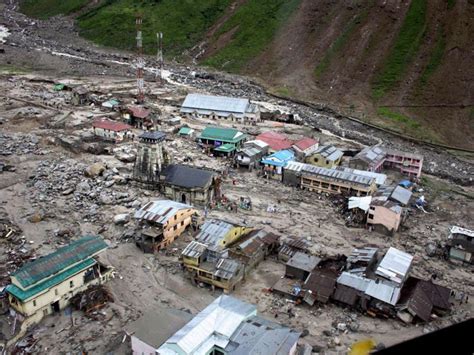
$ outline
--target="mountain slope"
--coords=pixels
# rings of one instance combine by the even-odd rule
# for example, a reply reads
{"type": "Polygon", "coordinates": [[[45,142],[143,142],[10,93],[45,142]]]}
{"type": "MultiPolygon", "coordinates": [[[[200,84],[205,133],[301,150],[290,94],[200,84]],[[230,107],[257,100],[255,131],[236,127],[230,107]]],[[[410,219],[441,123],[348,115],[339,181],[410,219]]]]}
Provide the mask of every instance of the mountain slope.
{"type": "MultiPolygon", "coordinates": [[[[156,53],[155,32],[163,31],[165,52],[169,57],[185,60],[194,60],[203,65],[256,77],[277,94],[327,103],[341,111],[379,125],[421,138],[474,149],[474,40],[474,0],[350,0],[344,1],[322,0],[134,0],[108,0],[78,16],[78,26],[82,35],[100,44],[126,49],[134,49],[134,17],[137,12],[143,13],[144,48],[147,53],[156,53]]],[[[36,5],[40,17],[44,16],[40,5],[57,0],[37,0],[36,5]]],[[[76,3],[80,0],[67,0],[60,3],[76,3]]]]}

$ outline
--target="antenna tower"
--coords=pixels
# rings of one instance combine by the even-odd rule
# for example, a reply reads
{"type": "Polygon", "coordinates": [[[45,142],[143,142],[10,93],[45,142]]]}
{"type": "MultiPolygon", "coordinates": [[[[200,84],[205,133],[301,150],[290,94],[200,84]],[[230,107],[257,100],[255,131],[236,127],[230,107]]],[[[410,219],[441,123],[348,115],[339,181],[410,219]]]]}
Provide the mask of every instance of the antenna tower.
{"type": "Polygon", "coordinates": [[[158,50],[157,54],[158,70],[156,74],[156,80],[160,82],[163,86],[163,34],[164,33],[161,32],[157,33],[158,50]]]}
{"type": "Polygon", "coordinates": [[[136,29],[137,33],[136,37],[137,45],[137,58],[136,62],[137,72],[137,100],[140,104],[144,102],[144,78],[143,78],[145,63],[143,57],[143,44],[142,29],[141,31],[142,25],[142,16],[139,14],[137,14],[136,19],[136,29]]]}

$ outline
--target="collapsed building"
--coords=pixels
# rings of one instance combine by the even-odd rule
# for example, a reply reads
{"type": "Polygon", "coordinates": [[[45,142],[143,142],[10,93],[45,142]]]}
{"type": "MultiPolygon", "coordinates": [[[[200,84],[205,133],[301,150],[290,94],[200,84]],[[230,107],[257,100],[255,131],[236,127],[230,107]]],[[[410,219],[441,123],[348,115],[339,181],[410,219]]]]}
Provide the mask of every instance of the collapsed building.
{"type": "Polygon", "coordinates": [[[311,263],[303,261],[312,259],[303,253],[295,253],[286,266],[292,270],[297,263],[294,258],[302,265],[297,268],[298,272],[294,278],[295,272],[285,272],[285,276],[272,287],[272,291],[294,300],[298,303],[302,301],[310,305],[332,301],[341,304],[352,307],[374,316],[379,315],[390,317],[397,317],[406,322],[423,321],[430,321],[432,313],[439,315],[447,313],[451,309],[450,298],[452,294],[451,289],[409,275],[414,257],[391,246],[379,262],[378,249],[371,247],[355,249],[349,257],[339,256],[316,261],[311,263]]]}
{"type": "Polygon", "coordinates": [[[249,99],[219,96],[196,94],[188,94],[185,99],[181,107],[180,112],[190,118],[200,118],[221,119],[253,124],[260,121],[260,109],[258,105],[251,103],[249,99]]]}
{"type": "Polygon", "coordinates": [[[237,151],[235,158],[236,165],[239,167],[244,167],[251,170],[259,166],[261,160],[268,152],[268,144],[262,141],[256,140],[251,140],[253,141],[248,141],[243,144],[243,147],[238,150],[237,151]]]}
{"type": "Polygon", "coordinates": [[[86,236],[67,245],[48,255],[26,264],[11,275],[11,284],[6,287],[10,308],[16,322],[21,323],[21,331],[24,332],[28,326],[40,322],[42,318],[48,315],[58,313],[68,305],[71,297],[87,289],[92,286],[105,283],[111,277],[113,268],[99,262],[96,256],[108,248],[102,238],[95,236],[86,236]]]}
{"type": "Polygon", "coordinates": [[[447,242],[448,254],[449,259],[454,262],[468,263],[473,264],[474,262],[474,231],[464,228],[457,226],[453,226],[450,231],[447,242]]]}
{"type": "Polygon", "coordinates": [[[159,200],[157,201],[151,201],[136,211],[134,217],[138,222],[140,235],[136,241],[137,246],[145,252],[149,252],[154,253],[170,245],[177,238],[181,235],[192,222],[192,218],[197,212],[192,206],[168,200],[159,200]]]}

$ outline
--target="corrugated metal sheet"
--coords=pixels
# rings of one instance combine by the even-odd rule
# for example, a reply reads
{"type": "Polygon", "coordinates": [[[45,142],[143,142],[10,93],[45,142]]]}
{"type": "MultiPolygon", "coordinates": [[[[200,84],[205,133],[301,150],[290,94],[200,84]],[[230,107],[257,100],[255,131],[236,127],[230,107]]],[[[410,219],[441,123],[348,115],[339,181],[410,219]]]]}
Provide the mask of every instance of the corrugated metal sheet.
{"type": "Polygon", "coordinates": [[[185,248],[182,253],[183,256],[186,256],[192,258],[198,258],[205,253],[207,249],[206,245],[195,241],[191,241],[185,248]]]}
{"type": "Polygon", "coordinates": [[[281,150],[262,159],[262,163],[265,164],[279,166],[284,166],[290,161],[294,160],[295,158],[294,154],[292,151],[288,150],[281,150]]]}
{"type": "Polygon", "coordinates": [[[386,254],[380,263],[376,270],[376,274],[399,284],[403,282],[411,266],[413,260],[413,256],[409,254],[392,247],[390,247],[386,254]]]}
{"type": "Polygon", "coordinates": [[[363,197],[350,197],[348,203],[348,208],[351,209],[358,208],[366,212],[369,210],[370,204],[372,200],[372,196],[365,196],[363,197]]]}
{"type": "Polygon", "coordinates": [[[358,175],[365,176],[370,178],[374,178],[377,185],[379,185],[379,186],[384,184],[387,178],[387,175],[379,173],[371,172],[363,170],[349,168],[347,167],[338,167],[338,169],[346,172],[358,175]]]}
{"type": "Polygon", "coordinates": [[[343,272],[337,279],[337,283],[340,284],[353,288],[359,291],[365,292],[368,287],[371,280],[364,277],[360,276],[347,272],[343,272]]]}
{"type": "Polygon", "coordinates": [[[343,152],[335,147],[331,145],[327,145],[319,147],[315,154],[319,154],[326,159],[330,161],[336,161],[342,157],[343,156],[343,152]]]}
{"type": "Polygon", "coordinates": [[[195,237],[198,241],[209,246],[217,246],[221,240],[225,237],[225,235],[235,227],[235,225],[229,222],[221,220],[213,219],[207,219],[201,227],[199,234],[195,237]]]}
{"type": "Polygon", "coordinates": [[[168,220],[181,210],[194,208],[192,206],[169,200],[159,200],[157,201],[151,201],[141,208],[135,212],[134,217],[136,219],[140,219],[145,220],[159,224],[165,225],[168,220]]]}
{"type": "Polygon", "coordinates": [[[188,94],[181,107],[181,112],[186,113],[193,113],[195,110],[199,113],[208,115],[213,112],[222,116],[227,116],[231,114],[237,117],[241,117],[250,109],[249,107],[250,103],[248,99],[218,96],[195,94],[188,94]]]}
{"type": "Polygon", "coordinates": [[[375,280],[371,280],[365,292],[369,296],[394,306],[398,302],[400,295],[400,288],[380,282],[376,282],[375,280]]]}
{"type": "Polygon", "coordinates": [[[359,248],[353,249],[353,250],[350,255],[347,259],[347,263],[352,264],[352,263],[365,262],[370,262],[374,257],[378,250],[378,248],[372,247],[365,247],[363,248],[359,248]]]}
{"type": "Polygon", "coordinates": [[[177,346],[184,352],[189,354],[194,353],[199,349],[199,353],[207,353],[216,343],[216,339],[209,339],[215,335],[220,335],[219,344],[223,349],[229,342],[231,337],[243,321],[256,314],[256,308],[255,306],[226,295],[222,295],[213,302],[197,315],[188,323],[163,344],[157,352],[161,353],[161,348],[166,348],[168,345],[173,346],[177,346]]]}
{"type": "Polygon", "coordinates": [[[27,288],[31,286],[71,267],[78,263],[90,258],[106,249],[107,245],[101,237],[95,236],[87,236],[72,242],[68,245],[63,247],[52,253],[42,257],[30,263],[26,264],[12,275],[16,278],[22,287],[27,288]]]}
{"type": "Polygon", "coordinates": [[[451,235],[450,237],[452,237],[453,234],[461,234],[467,236],[471,238],[474,238],[474,230],[471,230],[457,226],[453,226],[450,231],[451,235]]]}
{"type": "Polygon", "coordinates": [[[309,164],[304,164],[301,171],[303,176],[307,174],[312,174],[317,175],[328,181],[335,180],[345,181],[362,185],[369,186],[374,182],[374,179],[369,177],[353,174],[342,171],[335,169],[329,169],[321,167],[314,166],[309,164]]]}
{"type": "Polygon", "coordinates": [[[393,191],[390,198],[405,205],[407,205],[412,195],[411,191],[400,186],[396,186],[393,191]]]}
{"type": "Polygon", "coordinates": [[[310,272],[321,262],[321,259],[315,256],[310,255],[300,252],[296,252],[292,257],[287,263],[286,265],[292,267],[302,270],[310,272]]]}
{"type": "Polygon", "coordinates": [[[223,278],[224,279],[228,280],[235,276],[239,271],[242,267],[241,263],[235,260],[222,258],[217,262],[216,266],[216,270],[214,274],[214,276],[223,278]]]}

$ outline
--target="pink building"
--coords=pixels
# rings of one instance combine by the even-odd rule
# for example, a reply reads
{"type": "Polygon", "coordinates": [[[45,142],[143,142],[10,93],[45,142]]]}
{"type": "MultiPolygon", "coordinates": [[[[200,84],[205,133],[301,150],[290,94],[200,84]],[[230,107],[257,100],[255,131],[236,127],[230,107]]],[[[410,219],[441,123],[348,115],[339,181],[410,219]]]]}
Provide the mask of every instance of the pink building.
{"type": "Polygon", "coordinates": [[[416,154],[394,150],[388,149],[387,148],[386,153],[387,153],[385,158],[384,167],[399,170],[402,174],[407,175],[411,177],[415,177],[420,178],[421,174],[423,162],[423,156],[416,154]]]}
{"type": "Polygon", "coordinates": [[[392,235],[397,231],[401,223],[402,219],[402,207],[395,203],[391,201],[373,201],[370,206],[367,218],[367,226],[376,228],[382,227],[382,231],[392,235]]]}

